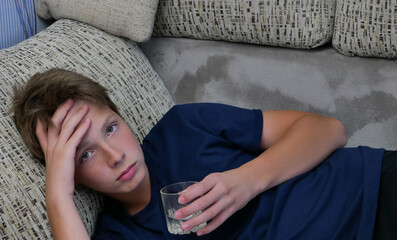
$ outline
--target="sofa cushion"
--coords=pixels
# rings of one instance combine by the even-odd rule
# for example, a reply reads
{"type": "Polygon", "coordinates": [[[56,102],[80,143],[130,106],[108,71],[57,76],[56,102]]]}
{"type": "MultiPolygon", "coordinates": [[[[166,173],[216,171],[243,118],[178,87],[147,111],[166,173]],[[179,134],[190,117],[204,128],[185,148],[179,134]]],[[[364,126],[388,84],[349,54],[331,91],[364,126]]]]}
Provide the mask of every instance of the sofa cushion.
{"type": "Polygon", "coordinates": [[[290,49],[275,47],[217,41],[210,41],[182,38],[162,38],[153,38],[146,43],[139,45],[172,94],[177,104],[192,102],[219,102],[247,108],[257,108],[265,110],[291,109],[314,112],[319,114],[336,118],[342,121],[349,139],[347,145],[351,147],[361,145],[397,150],[397,78],[397,59],[352,57],[348,57],[338,53],[335,49],[330,46],[309,50],[290,49]]]}
{"type": "MultiPolygon", "coordinates": [[[[23,84],[34,74],[54,67],[72,70],[83,74],[99,82],[107,88],[112,99],[120,108],[122,115],[137,137],[141,141],[152,127],[173,104],[170,94],[141,51],[134,42],[113,36],[89,25],[71,20],[59,20],[50,27],[31,38],[13,47],[0,51],[0,97],[1,101],[0,132],[0,192],[0,239],[51,239],[51,233],[48,222],[45,207],[45,169],[28,151],[13,122],[12,115],[7,113],[12,104],[13,86],[23,84]]],[[[101,196],[85,188],[81,187],[76,189],[74,198],[80,214],[90,234],[93,232],[96,217],[102,205],[101,196]]]]}
{"type": "Polygon", "coordinates": [[[331,40],[333,30],[334,12],[334,1],[328,0],[309,0],[287,1],[259,0],[181,0],[177,1],[169,0],[161,0],[159,5],[153,32],[154,36],[161,36],[188,37],[192,38],[222,40],[298,48],[313,48],[322,45],[331,40]]]}
{"type": "Polygon", "coordinates": [[[380,0],[376,1],[370,0],[337,0],[335,23],[335,30],[332,42],[334,47],[340,52],[346,55],[351,55],[392,58],[397,58],[397,0],[380,0]]]}
{"type": "Polygon", "coordinates": [[[53,18],[57,19],[68,18],[84,22],[92,25],[115,35],[129,38],[138,42],[143,42],[148,40],[152,33],[153,25],[157,7],[158,0],[130,0],[128,1],[112,0],[37,0],[37,12],[39,16],[46,19],[53,18]]]}

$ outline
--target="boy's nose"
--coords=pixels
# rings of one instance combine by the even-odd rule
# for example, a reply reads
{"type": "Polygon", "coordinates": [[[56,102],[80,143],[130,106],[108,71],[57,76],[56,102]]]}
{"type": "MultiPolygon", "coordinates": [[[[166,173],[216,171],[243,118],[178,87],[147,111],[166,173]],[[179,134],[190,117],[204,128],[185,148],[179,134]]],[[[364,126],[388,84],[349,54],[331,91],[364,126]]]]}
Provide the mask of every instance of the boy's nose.
{"type": "Polygon", "coordinates": [[[107,160],[108,164],[110,167],[114,167],[115,166],[125,158],[125,153],[120,149],[110,144],[104,144],[104,149],[107,154],[107,160]]]}

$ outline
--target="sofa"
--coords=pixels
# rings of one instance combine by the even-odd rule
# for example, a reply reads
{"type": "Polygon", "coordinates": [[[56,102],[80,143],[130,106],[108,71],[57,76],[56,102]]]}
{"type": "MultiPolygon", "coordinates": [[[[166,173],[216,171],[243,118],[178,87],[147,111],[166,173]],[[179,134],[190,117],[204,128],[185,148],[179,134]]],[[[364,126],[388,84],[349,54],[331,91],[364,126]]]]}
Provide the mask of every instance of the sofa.
{"type": "MultiPolygon", "coordinates": [[[[396,59],[397,27],[397,0],[382,0],[375,2],[368,0],[330,0],[320,1],[310,0],[294,1],[190,0],[130,1],[133,5],[122,1],[101,0],[101,7],[93,1],[66,0],[62,1],[37,0],[37,11],[41,17],[57,19],[47,29],[15,46],[0,51],[1,116],[0,141],[0,233],[1,239],[51,239],[52,235],[45,209],[45,169],[27,149],[13,123],[13,114],[9,112],[12,103],[13,87],[24,84],[33,74],[55,67],[76,71],[96,80],[107,88],[113,101],[119,106],[123,116],[141,142],[155,123],[175,104],[191,102],[217,102],[249,108],[274,109],[293,109],[310,111],[338,118],[345,124],[350,146],[366,145],[390,149],[397,149],[397,63],[396,59]]],[[[102,196],[84,187],[77,187],[74,196],[76,205],[89,233],[94,231],[96,217],[103,206],[102,196]]]]}

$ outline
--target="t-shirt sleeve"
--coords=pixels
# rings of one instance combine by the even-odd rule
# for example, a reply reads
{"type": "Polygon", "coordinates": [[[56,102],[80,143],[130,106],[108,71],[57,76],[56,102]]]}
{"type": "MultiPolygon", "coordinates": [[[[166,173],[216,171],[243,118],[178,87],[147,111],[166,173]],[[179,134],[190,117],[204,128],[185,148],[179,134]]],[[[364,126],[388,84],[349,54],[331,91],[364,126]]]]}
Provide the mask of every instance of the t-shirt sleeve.
{"type": "MultiPolygon", "coordinates": [[[[183,131],[190,129],[195,132],[202,131],[222,139],[229,142],[232,146],[253,154],[257,154],[260,150],[260,145],[262,133],[263,123],[262,111],[257,109],[253,110],[236,107],[228,105],[212,103],[195,103],[191,104],[187,104],[174,106],[166,115],[164,119],[169,127],[173,128],[176,135],[178,130],[183,131]]],[[[190,133],[182,133],[187,135],[190,133]]]]}

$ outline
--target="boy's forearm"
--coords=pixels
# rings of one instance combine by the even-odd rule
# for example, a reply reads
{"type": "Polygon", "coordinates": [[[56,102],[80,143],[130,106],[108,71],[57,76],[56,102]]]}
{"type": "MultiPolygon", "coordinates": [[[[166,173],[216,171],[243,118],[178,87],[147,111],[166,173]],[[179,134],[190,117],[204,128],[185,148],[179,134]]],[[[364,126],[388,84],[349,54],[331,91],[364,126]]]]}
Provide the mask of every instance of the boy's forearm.
{"type": "Polygon", "coordinates": [[[52,198],[47,196],[46,203],[47,211],[49,218],[53,236],[54,240],[64,240],[86,239],[90,239],[83,223],[79,215],[76,207],[73,200],[74,199],[57,197],[52,198]]]}
{"type": "Polygon", "coordinates": [[[301,118],[294,123],[276,143],[271,146],[255,159],[243,165],[240,170],[255,184],[257,194],[262,192],[294,177],[310,170],[320,163],[330,154],[338,148],[343,147],[346,143],[346,138],[343,125],[337,120],[330,118],[323,117],[313,114],[301,118]]]}

